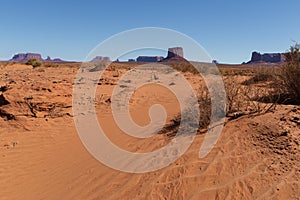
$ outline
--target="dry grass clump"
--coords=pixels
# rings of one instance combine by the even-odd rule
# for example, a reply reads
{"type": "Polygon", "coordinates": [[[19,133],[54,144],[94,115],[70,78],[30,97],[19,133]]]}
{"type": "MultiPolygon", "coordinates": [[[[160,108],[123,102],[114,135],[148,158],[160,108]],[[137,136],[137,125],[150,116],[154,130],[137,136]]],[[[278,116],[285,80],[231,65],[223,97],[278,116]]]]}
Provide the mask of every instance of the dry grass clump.
{"type": "Polygon", "coordinates": [[[253,71],[252,77],[250,79],[246,80],[241,84],[246,85],[248,85],[260,83],[263,83],[271,81],[275,81],[279,78],[278,77],[277,73],[278,75],[279,68],[276,66],[277,67],[269,66],[260,67],[256,67],[253,71]]]}

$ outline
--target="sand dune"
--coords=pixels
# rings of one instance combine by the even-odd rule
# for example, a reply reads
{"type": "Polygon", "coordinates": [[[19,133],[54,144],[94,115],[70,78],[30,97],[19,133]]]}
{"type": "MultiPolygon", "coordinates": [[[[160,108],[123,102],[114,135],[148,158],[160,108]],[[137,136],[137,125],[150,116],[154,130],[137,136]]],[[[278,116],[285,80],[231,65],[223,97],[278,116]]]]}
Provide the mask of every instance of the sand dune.
{"type": "MultiPolygon", "coordinates": [[[[245,116],[227,122],[224,128],[220,139],[208,156],[203,159],[198,158],[199,150],[204,139],[205,134],[198,134],[187,152],[172,164],[160,170],[142,174],[126,173],[109,168],[98,161],[85,149],[77,133],[72,114],[72,89],[77,68],[63,67],[58,68],[10,69],[5,68],[0,70],[1,84],[7,86],[8,90],[3,93],[3,97],[10,103],[6,105],[0,105],[0,109],[16,117],[10,121],[5,114],[0,117],[0,199],[180,199],[300,199],[300,133],[299,126],[300,110],[299,106],[284,105],[277,107],[276,112],[255,116],[245,116]],[[29,104],[35,107],[35,114],[31,112],[29,104]]],[[[103,80],[96,93],[96,108],[98,119],[106,131],[107,136],[118,146],[133,152],[149,152],[164,146],[170,141],[170,137],[164,134],[159,134],[147,139],[137,139],[124,134],[115,124],[110,109],[109,98],[118,78],[108,73],[107,78],[103,80]]],[[[148,108],[155,102],[164,105],[168,115],[167,121],[172,120],[178,112],[178,102],[172,94],[156,85],[152,85],[139,89],[130,102],[130,110],[133,118],[140,126],[149,123],[148,108]]],[[[199,78],[187,73],[190,80],[196,84],[199,78]]]]}

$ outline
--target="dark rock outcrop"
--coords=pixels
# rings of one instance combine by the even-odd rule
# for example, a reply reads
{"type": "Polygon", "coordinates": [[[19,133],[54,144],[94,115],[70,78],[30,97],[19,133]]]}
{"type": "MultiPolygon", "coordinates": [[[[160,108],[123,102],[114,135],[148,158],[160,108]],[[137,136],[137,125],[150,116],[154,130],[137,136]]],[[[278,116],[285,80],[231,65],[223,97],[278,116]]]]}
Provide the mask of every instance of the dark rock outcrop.
{"type": "Polygon", "coordinates": [[[16,119],[14,115],[10,113],[9,113],[6,111],[2,109],[0,109],[0,117],[5,119],[8,120],[15,120],[16,119]]]}
{"type": "Polygon", "coordinates": [[[8,105],[9,104],[9,100],[8,102],[2,93],[0,96],[0,107],[6,105],[8,105]]]}
{"type": "Polygon", "coordinates": [[[8,87],[6,86],[1,86],[0,88],[0,92],[6,92],[8,89],[8,87]]]}
{"type": "Polygon", "coordinates": [[[262,60],[262,55],[261,54],[257,52],[253,52],[251,57],[251,61],[249,62],[258,62],[262,60]]]}

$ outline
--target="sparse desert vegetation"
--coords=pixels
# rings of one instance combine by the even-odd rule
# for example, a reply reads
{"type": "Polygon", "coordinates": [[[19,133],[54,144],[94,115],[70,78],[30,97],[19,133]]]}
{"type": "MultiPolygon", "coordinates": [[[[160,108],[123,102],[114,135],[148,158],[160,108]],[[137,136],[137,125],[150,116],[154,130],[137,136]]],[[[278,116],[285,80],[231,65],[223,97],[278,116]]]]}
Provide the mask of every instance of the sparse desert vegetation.
{"type": "Polygon", "coordinates": [[[26,65],[31,65],[33,68],[41,66],[43,64],[37,59],[29,59],[26,63],[26,65]]]}
{"type": "Polygon", "coordinates": [[[300,53],[299,46],[297,43],[295,46],[291,46],[290,50],[289,52],[285,54],[287,63],[284,66],[282,70],[281,75],[283,81],[283,85],[285,90],[288,94],[291,100],[295,103],[300,104],[300,53]]]}

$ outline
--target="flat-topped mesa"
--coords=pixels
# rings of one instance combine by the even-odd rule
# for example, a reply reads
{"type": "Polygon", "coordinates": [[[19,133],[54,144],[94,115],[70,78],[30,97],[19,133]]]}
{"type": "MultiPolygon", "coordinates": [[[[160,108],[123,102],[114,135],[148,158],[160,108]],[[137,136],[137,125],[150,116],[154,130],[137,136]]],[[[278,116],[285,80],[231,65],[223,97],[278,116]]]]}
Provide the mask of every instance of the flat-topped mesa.
{"type": "Polygon", "coordinates": [[[181,47],[173,47],[168,49],[168,53],[167,57],[162,61],[164,62],[188,62],[184,57],[183,48],[181,47]]]}
{"type": "Polygon", "coordinates": [[[256,52],[252,52],[251,60],[247,63],[280,63],[285,61],[285,57],[283,53],[267,53],[263,54],[256,52]]]}
{"type": "Polygon", "coordinates": [[[137,57],[136,61],[139,62],[159,62],[163,60],[163,57],[161,56],[141,56],[137,57]]]}
{"type": "Polygon", "coordinates": [[[173,48],[169,48],[168,51],[167,60],[168,58],[179,57],[184,58],[183,49],[182,47],[171,47],[173,48]]]}
{"type": "Polygon", "coordinates": [[[36,59],[42,62],[67,62],[63,60],[62,60],[59,58],[51,59],[49,56],[45,59],[42,58],[41,54],[33,53],[20,53],[15,55],[8,61],[10,62],[25,63],[29,60],[32,59],[36,59]]]}
{"type": "Polygon", "coordinates": [[[25,53],[27,54],[22,53],[21,54],[17,54],[13,56],[13,58],[8,61],[13,62],[26,62],[31,59],[37,59],[41,61],[43,61],[43,60],[40,54],[34,53],[25,53]]]}

